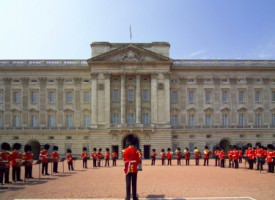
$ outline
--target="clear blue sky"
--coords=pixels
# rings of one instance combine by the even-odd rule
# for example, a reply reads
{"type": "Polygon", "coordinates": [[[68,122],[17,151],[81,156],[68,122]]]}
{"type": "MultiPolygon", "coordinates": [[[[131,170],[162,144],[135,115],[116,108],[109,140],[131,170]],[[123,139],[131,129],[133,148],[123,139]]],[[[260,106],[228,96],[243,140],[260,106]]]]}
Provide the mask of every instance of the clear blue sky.
{"type": "Polygon", "coordinates": [[[142,42],[165,41],[171,43],[170,57],[176,59],[275,59],[275,0],[269,0],[194,0],[96,0],[0,0],[0,59],[88,59],[91,55],[90,43],[98,41],[121,42],[129,42],[129,26],[132,25],[133,42],[142,42]]]}

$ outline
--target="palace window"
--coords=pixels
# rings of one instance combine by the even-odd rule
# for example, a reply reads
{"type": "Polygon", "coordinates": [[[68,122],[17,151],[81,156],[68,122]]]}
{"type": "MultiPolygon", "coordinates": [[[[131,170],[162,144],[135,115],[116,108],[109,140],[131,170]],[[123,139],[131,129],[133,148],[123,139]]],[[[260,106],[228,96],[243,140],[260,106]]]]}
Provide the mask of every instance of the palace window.
{"type": "Polygon", "coordinates": [[[261,99],[261,95],[260,91],[255,91],[255,103],[260,103],[261,99]]]}
{"type": "Polygon", "coordinates": [[[84,114],[83,121],[83,126],[86,128],[90,126],[90,116],[86,114],[85,116],[84,114]]]}
{"type": "Polygon", "coordinates": [[[244,120],[244,114],[239,114],[239,126],[244,126],[244,122],[245,118],[244,120]]]}
{"type": "Polygon", "coordinates": [[[31,91],[31,103],[34,104],[38,103],[38,92],[33,91],[32,93],[31,91]]]}
{"type": "Polygon", "coordinates": [[[84,99],[83,97],[84,101],[85,104],[89,103],[90,95],[91,94],[87,91],[85,91],[84,94],[84,99]]]}
{"type": "Polygon", "coordinates": [[[239,99],[238,99],[240,104],[244,103],[245,99],[244,101],[244,91],[239,91],[239,97],[238,95],[239,99]]]}
{"type": "Polygon", "coordinates": [[[128,113],[127,118],[127,124],[134,124],[135,122],[134,114],[132,113],[128,113]]]}
{"type": "Polygon", "coordinates": [[[150,117],[149,113],[143,113],[142,119],[142,123],[147,125],[150,124],[150,117]]]}
{"type": "Polygon", "coordinates": [[[143,101],[149,101],[150,100],[149,95],[149,90],[148,89],[144,89],[143,91],[142,89],[142,97],[143,101]]]}
{"type": "Polygon", "coordinates": [[[189,126],[195,126],[195,115],[193,114],[189,114],[189,126]]]}
{"type": "Polygon", "coordinates": [[[171,125],[173,126],[177,126],[178,124],[178,116],[179,115],[175,114],[171,116],[171,125]]]}
{"type": "Polygon", "coordinates": [[[3,90],[0,90],[0,104],[3,104],[4,102],[4,94],[3,90]]]}
{"type": "Polygon", "coordinates": [[[194,104],[194,91],[189,91],[188,94],[188,98],[189,104],[194,104]]]}
{"type": "Polygon", "coordinates": [[[260,126],[261,124],[261,115],[260,114],[256,114],[255,117],[255,126],[260,126]]]}
{"type": "Polygon", "coordinates": [[[114,89],[112,92],[112,100],[116,102],[118,102],[120,99],[120,91],[118,89],[114,89]]]}
{"type": "Polygon", "coordinates": [[[53,115],[48,115],[48,127],[54,127],[55,125],[55,116],[53,115]]]}
{"type": "Polygon", "coordinates": [[[171,103],[175,103],[173,104],[177,103],[178,99],[178,95],[177,91],[172,91],[171,94],[171,103]]]}
{"type": "Polygon", "coordinates": [[[56,102],[55,101],[56,93],[52,91],[48,92],[48,103],[52,104],[56,102]]]}
{"type": "Polygon", "coordinates": [[[67,116],[66,114],[66,127],[72,127],[73,125],[73,115],[72,114],[68,114],[67,116]]]}
{"type": "Polygon", "coordinates": [[[127,90],[127,100],[130,102],[134,101],[134,90],[130,89],[131,90],[127,90]]]}
{"type": "Polygon", "coordinates": [[[38,120],[36,115],[31,115],[31,126],[33,127],[37,127],[38,123],[38,120]]]}
{"type": "Polygon", "coordinates": [[[70,90],[70,92],[66,92],[66,103],[72,103],[73,101],[73,94],[70,90]]]}
{"type": "Polygon", "coordinates": [[[205,91],[205,103],[208,104],[211,102],[211,91],[205,91]]]}
{"type": "Polygon", "coordinates": [[[119,124],[120,122],[120,117],[118,113],[114,113],[112,116],[112,123],[115,124],[119,124]]]}
{"type": "Polygon", "coordinates": [[[13,103],[18,104],[20,103],[20,98],[21,96],[19,91],[15,91],[13,94],[13,103]]]}
{"type": "Polygon", "coordinates": [[[211,115],[210,114],[206,114],[205,117],[205,125],[207,126],[211,126],[211,115]]]}
{"type": "Polygon", "coordinates": [[[275,114],[272,114],[272,126],[275,126],[275,114]]]}
{"type": "Polygon", "coordinates": [[[13,115],[13,127],[19,127],[20,125],[20,119],[19,115],[13,115]]]}
{"type": "Polygon", "coordinates": [[[228,114],[222,114],[222,126],[228,126],[228,114]]]}
{"type": "Polygon", "coordinates": [[[228,91],[222,91],[222,103],[224,104],[228,103],[228,91]]]}
{"type": "Polygon", "coordinates": [[[273,104],[275,101],[275,91],[272,91],[271,96],[273,104]]]}
{"type": "Polygon", "coordinates": [[[4,115],[0,114],[0,127],[3,127],[4,123],[3,125],[3,116],[4,115]]]}

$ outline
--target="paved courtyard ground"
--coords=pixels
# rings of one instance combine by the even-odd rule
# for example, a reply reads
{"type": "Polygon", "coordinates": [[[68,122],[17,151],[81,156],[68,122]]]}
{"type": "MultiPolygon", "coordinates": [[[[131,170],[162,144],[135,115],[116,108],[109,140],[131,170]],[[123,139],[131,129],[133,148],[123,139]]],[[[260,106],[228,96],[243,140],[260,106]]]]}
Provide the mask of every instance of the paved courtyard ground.
{"type": "MultiPolygon", "coordinates": [[[[143,160],[143,171],[138,173],[138,192],[140,199],[176,199],[183,200],[208,199],[247,200],[255,199],[260,200],[275,200],[275,174],[267,174],[266,170],[261,173],[255,170],[246,170],[243,163],[240,169],[236,169],[215,167],[212,159],[209,166],[194,166],[194,160],[190,161],[191,166],[175,166],[176,162],[174,159],[171,166],[161,166],[159,160],[156,161],[156,166],[150,166],[150,160],[143,160]]],[[[35,178],[22,182],[0,186],[0,200],[29,199],[125,199],[125,176],[123,172],[123,162],[119,159],[117,167],[110,167],[92,168],[92,162],[88,161],[88,169],[82,169],[82,161],[75,161],[75,171],[68,171],[66,164],[64,173],[62,173],[62,163],[59,164],[59,174],[48,176],[42,176],[38,180],[38,166],[35,165],[33,174],[35,178]]]]}

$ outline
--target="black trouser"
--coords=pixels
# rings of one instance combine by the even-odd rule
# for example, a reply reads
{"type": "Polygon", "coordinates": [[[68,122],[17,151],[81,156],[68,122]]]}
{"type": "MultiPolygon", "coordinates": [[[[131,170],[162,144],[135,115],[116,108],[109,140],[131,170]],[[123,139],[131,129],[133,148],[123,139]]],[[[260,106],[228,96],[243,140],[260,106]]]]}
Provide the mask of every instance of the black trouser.
{"type": "Polygon", "coordinates": [[[32,165],[26,165],[25,168],[25,178],[32,178],[32,165]]]}
{"type": "Polygon", "coordinates": [[[195,158],[195,164],[198,165],[199,165],[199,158],[195,158]]]}
{"type": "Polygon", "coordinates": [[[98,160],[94,159],[93,160],[93,167],[97,167],[96,162],[98,160]]]}
{"type": "Polygon", "coordinates": [[[101,167],[101,159],[98,159],[98,167],[101,167]]]}
{"type": "Polygon", "coordinates": [[[156,158],[154,156],[151,161],[151,165],[155,165],[155,162],[156,158]]]}
{"type": "Polygon", "coordinates": [[[9,181],[9,168],[2,168],[4,169],[0,169],[0,184],[4,183],[3,182],[4,176],[5,178],[5,183],[8,183],[9,181]]]}
{"type": "Polygon", "coordinates": [[[268,172],[270,173],[274,173],[274,162],[268,162],[268,172]]]}
{"type": "Polygon", "coordinates": [[[171,165],[171,159],[168,159],[168,165],[171,165]]]}
{"type": "Polygon", "coordinates": [[[129,200],[130,200],[131,192],[131,185],[132,187],[132,191],[133,199],[136,200],[137,198],[137,173],[128,173],[126,176],[126,199],[129,200]]]}
{"type": "Polygon", "coordinates": [[[225,166],[225,160],[223,158],[221,161],[221,168],[224,168],[225,166]]]}
{"type": "Polygon", "coordinates": [[[83,158],[83,168],[87,168],[87,158],[85,158],[87,157],[83,158]]]}
{"type": "Polygon", "coordinates": [[[234,165],[236,169],[239,168],[239,164],[238,159],[236,160],[234,160],[234,165]]]}
{"type": "Polygon", "coordinates": [[[253,161],[253,159],[249,159],[248,161],[249,165],[249,169],[253,170],[254,159],[253,161]]]}
{"type": "Polygon", "coordinates": [[[73,163],[74,162],[68,162],[68,167],[69,171],[72,170],[74,170],[73,163]]]}
{"type": "Polygon", "coordinates": [[[48,175],[48,163],[42,163],[42,175],[48,175]]]}
{"type": "Polygon", "coordinates": [[[21,177],[21,170],[20,166],[13,166],[12,169],[12,178],[14,182],[19,181],[21,180],[20,175],[21,177]]]}
{"type": "Polygon", "coordinates": [[[112,159],[113,161],[113,166],[116,166],[116,159],[112,159]]]}
{"type": "Polygon", "coordinates": [[[185,159],[186,163],[186,165],[189,165],[189,159],[185,159]]]}
{"type": "Polygon", "coordinates": [[[109,159],[105,159],[105,167],[108,166],[109,166],[109,159]]]}
{"type": "Polygon", "coordinates": [[[257,170],[263,170],[263,165],[262,158],[257,158],[257,170]]]}
{"type": "Polygon", "coordinates": [[[53,172],[57,173],[58,171],[58,162],[53,162],[53,172]]]}
{"type": "Polygon", "coordinates": [[[218,156],[215,156],[215,166],[219,166],[220,164],[220,160],[218,156]]]}
{"type": "Polygon", "coordinates": [[[162,159],[162,165],[165,165],[165,159],[162,159]]]}
{"type": "Polygon", "coordinates": [[[204,158],[204,166],[207,165],[208,167],[209,163],[209,158],[204,158]]]}
{"type": "Polygon", "coordinates": [[[177,165],[181,165],[181,158],[177,158],[177,165]]]}

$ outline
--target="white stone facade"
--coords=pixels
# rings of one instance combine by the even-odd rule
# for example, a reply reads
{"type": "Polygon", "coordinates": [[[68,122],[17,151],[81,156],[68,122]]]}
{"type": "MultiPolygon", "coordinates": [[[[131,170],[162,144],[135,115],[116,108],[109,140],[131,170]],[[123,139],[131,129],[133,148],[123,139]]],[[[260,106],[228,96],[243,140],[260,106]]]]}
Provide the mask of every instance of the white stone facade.
{"type": "Polygon", "coordinates": [[[163,148],[189,147],[191,151],[196,146],[202,149],[206,144],[212,148],[216,145],[221,145],[227,148],[228,144],[237,144],[241,146],[248,142],[254,143],[261,142],[265,145],[269,143],[275,143],[275,60],[174,60],[169,57],[169,43],[164,42],[142,43],[119,43],[98,42],[91,44],[92,56],[89,60],[0,60],[0,140],[10,142],[31,143],[35,148],[46,143],[59,146],[60,151],[63,155],[69,146],[75,155],[79,155],[85,145],[91,151],[93,147],[114,148],[120,152],[123,148],[125,137],[130,134],[136,135],[139,139],[139,146],[148,158],[148,150],[155,148],[158,152],[163,148]]]}

